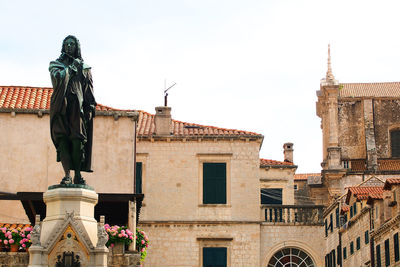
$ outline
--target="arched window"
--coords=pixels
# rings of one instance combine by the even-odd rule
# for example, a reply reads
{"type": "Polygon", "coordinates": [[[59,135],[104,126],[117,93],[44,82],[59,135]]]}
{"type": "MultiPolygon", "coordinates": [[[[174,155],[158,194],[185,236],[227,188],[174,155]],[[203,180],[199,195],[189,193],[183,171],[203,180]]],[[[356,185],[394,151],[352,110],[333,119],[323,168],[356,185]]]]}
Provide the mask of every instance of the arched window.
{"type": "Polygon", "coordinates": [[[311,258],[307,253],[300,249],[294,248],[285,248],[275,253],[268,263],[268,267],[314,267],[316,266],[311,258]]]}
{"type": "Polygon", "coordinates": [[[390,133],[391,147],[392,157],[400,157],[400,130],[398,129],[391,131],[390,133]]]}

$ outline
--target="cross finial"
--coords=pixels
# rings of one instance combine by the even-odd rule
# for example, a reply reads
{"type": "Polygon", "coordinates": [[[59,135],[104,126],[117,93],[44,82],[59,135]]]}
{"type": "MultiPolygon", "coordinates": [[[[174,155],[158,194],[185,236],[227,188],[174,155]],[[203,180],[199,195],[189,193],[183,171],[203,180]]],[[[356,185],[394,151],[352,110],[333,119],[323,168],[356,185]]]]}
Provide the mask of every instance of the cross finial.
{"type": "Polygon", "coordinates": [[[334,76],[332,72],[331,63],[330,48],[330,44],[328,44],[328,67],[326,75],[326,81],[333,81],[335,80],[334,76]]]}

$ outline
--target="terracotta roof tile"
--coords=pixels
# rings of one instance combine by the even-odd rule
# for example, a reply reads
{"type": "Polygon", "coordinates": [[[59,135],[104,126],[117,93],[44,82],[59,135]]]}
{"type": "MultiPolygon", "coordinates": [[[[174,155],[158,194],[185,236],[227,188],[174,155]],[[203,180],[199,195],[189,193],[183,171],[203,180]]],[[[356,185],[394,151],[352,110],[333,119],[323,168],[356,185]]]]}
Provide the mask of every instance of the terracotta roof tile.
{"type": "Polygon", "coordinates": [[[358,199],[356,200],[362,200],[366,199],[371,195],[376,196],[374,197],[379,196],[383,194],[383,186],[356,186],[352,187],[348,187],[348,193],[346,199],[346,203],[348,203],[350,199],[350,196],[353,195],[358,199]]]}
{"type": "Polygon", "coordinates": [[[0,228],[7,227],[9,229],[13,229],[18,228],[22,229],[26,227],[30,227],[32,225],[28,224],[23,224],[7,223],[0,223],[0,228]]]}
{"type": "Polygon", "coordinates": [[[380,83],[341,83],[341,89],[339,93],[340,97],[400,97],[400,82],[384,82],[380,83]]]}
{"type": "MultiPolygon", "coordinates": [[[[38,87],[6,86],[0,86],[0,109],[13,110],[23,109],[26,110],[48,110],[50,107],[50,100],[53,90],[52,88],[38,87]]],[[[232,138],[237,137],[244,137],[263,138],[262,135],[252,132],[232,129],[228,129],[183,122],[175,120],[172,120],[171,131],[174,137],[228,137],[232,138]]],[[[138,137],[150,137],[154,136],[155,132],[154,115],[143,111],[139,111],[138,132],[138,137]]],[[[116,109],[104,105],[98,104],[95,110],[102,111],[131,111],[129,110],[116,109]]]]}
{"type": "Polygon", "coordinates": [[[393,184],[394,185],[399,185],[400,183],[400,178],[390,178],[386,179],[384,187],[384,190],[390,190],[393,184]]]}
{"type": "MultiPolygon", "coordinates": [[[[378,170],[383,171],[399,171],[400,169],[400,159],[378,159],[378,170]]],[[[366,169],[366,160],[362,159],[359,159],[355,160],[351,160],[351,170],[354,171],[365,171],[366,169]]]]}
{"type": "Polygon", "coordinates": [[[260,167],[275,166],[293,166],[295,165],[291,162],[279,161],[268,159],[260,159],[260,167]]]}
{"type": "Polygon", "coordinates": [[[321,176],[321,173],[303,173],[301,174],[295,174],[294,177],[295,182],[297,179],[297,181],[306,180],[309,178],[307,177],[314,176],[321,176]]]}
{"type": "Polygon", "coordinates": [[[341,208],[341,214],[343,214],[349,211],[350,209],[351,208],[347,205],[343,205],[341,208]]]}

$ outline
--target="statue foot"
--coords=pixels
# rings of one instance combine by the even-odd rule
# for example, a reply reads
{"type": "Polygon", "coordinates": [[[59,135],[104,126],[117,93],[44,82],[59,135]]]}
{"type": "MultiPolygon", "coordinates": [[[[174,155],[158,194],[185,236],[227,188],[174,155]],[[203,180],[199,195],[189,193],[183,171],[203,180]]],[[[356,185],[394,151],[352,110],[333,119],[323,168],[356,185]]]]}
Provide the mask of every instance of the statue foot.
{"type": "Polygon", "coordinates": [[[72,178],[69,176],[65,176],[60,183],[61,184],[72,184],[72,178]]]}
{"type": "Polygon", "coordinates": [[[79,184],[86,185],[86,181],[79,175],[80,176],[75,176],[73,181],[75,185],[76,184],[79,184]]]}

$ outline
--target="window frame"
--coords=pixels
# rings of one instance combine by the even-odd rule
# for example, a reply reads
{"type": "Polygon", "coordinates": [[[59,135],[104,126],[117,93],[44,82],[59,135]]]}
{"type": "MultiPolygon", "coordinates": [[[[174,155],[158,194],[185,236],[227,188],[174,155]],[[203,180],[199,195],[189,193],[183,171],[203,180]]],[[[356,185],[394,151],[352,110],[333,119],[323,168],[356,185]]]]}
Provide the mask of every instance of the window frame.
{"type": "Polygon", "coordinates": [[[399,151],[397,151],[397,153],[394,157],[393,148],[393,142],[392,133],[395,132],[399,132],[399,136],[400,134],[400,129],[397,125],[397,127],[395,127],[391,129],[389,129],[388,139],[391,141],[389,141],[390,157],[393,158],[400,158],[400,149],[399,147],[399,151]]]}
{"type": "Polygon", "coordinates": [[[389,239],[386,239],[384,242],[385,258],[385,265],[386,267],[390,266],[390,244],[389,239]]]}
{"type": "Polygon", "coordinates": [[[395,262],[398,262],[400,259],[399,242],[399,234],[397,233],[396,232],[393,236],[394,242],[393,240],[394,252],[394,258],[395,262]]]}
{"type": "Polygon", "coordinates": [[[231,267],[231,254],[233,237],[217,237],[213,238],[205,237],[197,237],[197,241],[199,242],[199,266],[202,267],[203,265],[203,248],[206,247],[225,247],[227,250],[227,267],[231,267]]]}
{"type": "Polygon", "coordinates": [[[226,207],[231,205],[231,163],[232,153],[199,153],[195,155],[198,157],[198,207],[226,207]],[[203,163],[226,163],[226,204],[207,204],[203,203],[203,163]]]}

